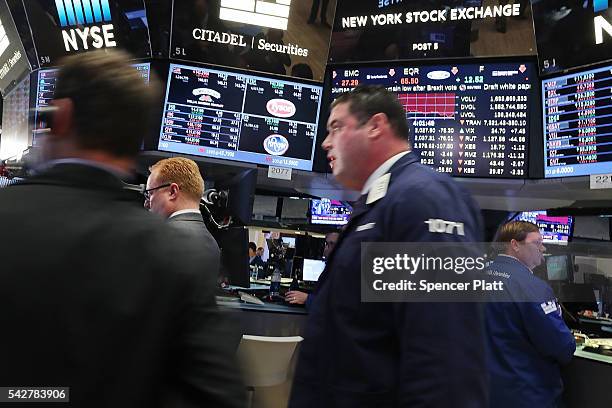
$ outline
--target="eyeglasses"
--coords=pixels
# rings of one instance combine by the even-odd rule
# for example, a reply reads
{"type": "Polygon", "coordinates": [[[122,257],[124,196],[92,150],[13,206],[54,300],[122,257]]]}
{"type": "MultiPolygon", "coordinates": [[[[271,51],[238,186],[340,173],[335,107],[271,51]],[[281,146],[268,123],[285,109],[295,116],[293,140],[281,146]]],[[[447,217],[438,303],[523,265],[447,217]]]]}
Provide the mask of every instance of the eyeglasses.
{"type": "Polygon", "coordinates": [[[148,189],[143,191],[143,193],[142,193],[146,201],[149,201],[151,197],[151,192],[155,191],[156,190],[168,187],[173,183],[168,183],[166,184],[160,185],[160,186],[148,189]]]}

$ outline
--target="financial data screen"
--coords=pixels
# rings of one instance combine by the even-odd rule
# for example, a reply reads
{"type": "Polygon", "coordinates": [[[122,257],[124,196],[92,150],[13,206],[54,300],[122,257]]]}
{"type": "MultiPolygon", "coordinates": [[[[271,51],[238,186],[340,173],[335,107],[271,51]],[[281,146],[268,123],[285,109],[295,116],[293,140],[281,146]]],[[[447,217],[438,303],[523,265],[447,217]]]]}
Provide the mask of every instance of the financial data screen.
{"type": "Polygon", "coordinates": [[[311,224],[347,225],[352,210],[349,206],[345,205],[340,201],[324,198],[320,199],[311,199],[311,224]]]}
{"type": "Polygon", "coordinates": [[[311,171],[322,92],[321,86],[202,68],[198,68],[172,64],[170,68],[163,120],[158,150],[306,170],[311,171]]]}
{"type": "Polygon", "coordinates": [[[545,177],[577,176],[612,172],[612,67],[607,67],[545,80],[542,85],[543,102],[545,177]]]}
{"type": "MultiPolygon", "coordinates": [[[[54,97],[58,69],[45,69],[38,72],[38,78],[36,102],[36,107],[38,112],[38,108],[49,106],[54,97]]],[[[150,79],[150,63],[142,63],[133,65],[138,71],[147,84],[150,79]]],[[[34,129],[40,129],[46,127],[46,124],[40,122],[37,114],[36,116],[34,129]]]]}
{"type": "Polygon", "coordinates": [[[526,212],[521,212],[516,218],[517,221],[527,221],[537,225],[543,238],[543,243],[566,245],[569,241],[573,221],[573,217],[569,216],[548,216],[546,211],[528,211],[526,212]]]}
{"type": "Polygon", "coordinates": [[[380,85],[395,93],[405,109],[414,149],[420,153],[421,162],[440,172],[462,177],[522,178],[528,177],[528,146],[531,110],[537,93],[532,84],[537,77],[534,63],[484,63],[478,64],[434,65],[338,68],[332,71],[332,98],[350,90],[361,84],[380,85]]]}

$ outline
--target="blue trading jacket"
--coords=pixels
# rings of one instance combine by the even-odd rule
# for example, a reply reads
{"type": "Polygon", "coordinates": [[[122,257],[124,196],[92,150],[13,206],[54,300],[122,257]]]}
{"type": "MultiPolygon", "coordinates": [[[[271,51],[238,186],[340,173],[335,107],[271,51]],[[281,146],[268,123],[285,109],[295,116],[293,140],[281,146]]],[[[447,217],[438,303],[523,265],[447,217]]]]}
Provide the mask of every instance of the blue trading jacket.
{"type": "Polygon", "coordinates": [[[367,206],[356,207],[333,251],[319,280],[306,325],[289,407],[294,408],[389,408],[393,407],[430,408],[487,408],[487,391],[483,313],[479,305],[472,303],[367,303],[361,302],[360,255],[362,242],[482,242],[482,226],[479,209],[468,193],[447,175],[437,173],[419,163],[414,153],[409,153],[393,165],[387,194],[383,198],[367,206]],[[430,218],[463,223],[465,235],[431,232],[426,223],[430,218]]]}
{"type": "Polygon", "coordinates": [[[575,342],[573,336],[562,319],[561,310],[549,285],[532,274],[527,267],[514,258],[499,255],[489,268],[497,278],[504,281],[506,301],[489,302],[486,306],[487,344],[487,355],[490,379],[490,406],[496,408],[552,408],[562,392],[562,383],[560,373],[560,365],[568,363],[571,359],[575,350],[575,342]]]}

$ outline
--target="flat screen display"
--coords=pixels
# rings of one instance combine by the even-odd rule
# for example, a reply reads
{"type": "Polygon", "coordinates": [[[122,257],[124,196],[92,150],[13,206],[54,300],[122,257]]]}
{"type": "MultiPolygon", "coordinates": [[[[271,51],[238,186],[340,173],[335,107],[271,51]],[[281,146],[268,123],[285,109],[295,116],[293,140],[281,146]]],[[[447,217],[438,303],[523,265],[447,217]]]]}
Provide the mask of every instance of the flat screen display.
{"type": "Polygon", "coordinates": [[[158,150],[187,154],[305,170],[311,171],[315,145],[322,91],[322,86],[204,68],[200,68],[171,64],[158,150]]]}
{"type": "Polygon", "coordinates": [[[282,242],[287,245],[288,248],[295,248],[296,246],[296,238],[294,237],[281,237],[282,242]]]}
{"type": "Polygon", "coordinates": [[[573,221],[573,217],[569,216],[548,216],[546,211],[529,211],[527,212],[521,212],[515,219],[518,221],[527,221],[537,225],[543,238],[543,242],[549,244],[558,244],[565,245],[569,242],[573,221]]]}
{"type": "Polygon", "coordinates": [[[612,172],[612,66],[601,68],[545,80],[542,85],[544,136],[545,177],[579,176],[612,172]]]}
{"type": "Polygon", "coordinates": [[[443,1],[421,0],[339,0],[330,48],[330,62],[382,61],[433,58],[515,56],[535,55],[535,41],[529,0],[501,1],[461,0],[443,1]]]}
{"type": "Polygon", "coordinates": [[[309,203],[309,199],[294,198],[284,197],[282,204],[281,219],[285,220],[306,221],[308,212],[309,203]]]}
{"type": "Polygon", "coordinates": [[[6,0],[0,0],[0,90],[4,96],[30,71],[30,65],[25,51],[13,19],[8,6],[6,0]]]}
{"type": "Polygon", "coordinates": [[[563,0],[541,0],[532,2],[538,54],[541,72],[547,74],[604,61],[610,59],[612,55],[612,9],[608,0],[563,0]]]}
{"type": "Polygon", "coordinates": [[[324,198],[320,199],[312,199],[310,208],[311,212],[311,223],[314,224],[341,225],[347,224],[350,215],[352,211],[351,207],[339,201],[324,198]]]}
{"type": "Polygon", "coordinates": [[[29,103],[30,79],[28,75],[3,99],[2,112],[2,131],[0,135],[0,160],[17,157],[21,155],[22,152],[30,146],[29,115],[29,103]]]}
{"type": "Polygon", "coordinates": [[[321,260],[307,259],[305,257],[303,267],[303,281],[314,282],[318,281],[319,278],[325,267],[325,262],[321,260]]]}
{"type": "MultiPolygon", "coordinates": [[[[46,69],[42,70],[39,70],[37,78],[36,110],[36,114],[34,126],[34,130],[46,127],[46,124],[41,123],[37,113],[39,108],[49,106],[54,96],[58,69],[46,69]]],[[[147,84],[150,79],[150,63],[141,63],[133,65],[138,71],[147,84]]]]}
{"type": "Polygon", "coordinates": [[[558,255],[556,256],[551,256],[545,257],[546,261],[547,279],[551,281],[559,281],[568,280],[569,274],[568,262],[567,255],[558,255]]]}
{"type": "Polygon", "coordinates": [[[135,58],[151,58],[151,49],[146,11],[144,0],[123,0],[119,1],[101,0],[26,0],[24,4],[41,68],[56,65],[62,57],[79,53],[104,49],[120,48],[127,51],[135,58]]]}
{"type": "Polygon", "coordinates": [[[172,22],[170,58],[201,63],[207,63],[320,81],[323,80],[330,42],[331,24],[334,20],[334,12],[336,8],[336,0],[310,1],[298,0],[175,0],[172,9],[172,22]]]}
{"type": "Polygon", "coordinates": [[[463,177],[524,178],[528,175],[528,147],[531,111],[537,108],[537,93],[532,84],[537,77],[534,64],[527,62],[481,63],[473,64],[412,65],[376,67],[360,66],[332,70],[332,98],[350,90],[361,84],[380,85],[395,93],[405,109],[414,149],[420,153],[422,163],[440,172],[463,177]]]}

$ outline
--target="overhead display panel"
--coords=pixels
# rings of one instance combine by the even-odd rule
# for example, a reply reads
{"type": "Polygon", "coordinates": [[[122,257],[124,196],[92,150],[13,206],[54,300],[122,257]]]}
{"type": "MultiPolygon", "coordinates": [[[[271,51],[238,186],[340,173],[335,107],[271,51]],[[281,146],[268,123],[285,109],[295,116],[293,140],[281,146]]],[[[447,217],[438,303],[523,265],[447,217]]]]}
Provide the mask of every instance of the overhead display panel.
{"type": "Polygon", "coordinates": [[[330,62],[338,63],[352,61],[356,62],[459,57],[483,57],[521,55],[535,55],[535,42],[529,0],[516,1],[484,2],[480,0],[433,1],[427,0],[338,0],[329,58],[330,62]]]}
{"type": "Polygon", "coordinates": [[[40,68],[57,65],[60,59],[65,56],[101,49],[121,48],[127,51],[136,58],[148,58],[152,55],[144,0],[29,0],[24,3],[38,56],[40,68]]]}
{"type": "Polygon", "coordinates": [[[528,177],[528,159],[531,112],[538,108],[537,93],[532,84],[537,77],[535,63],[523,62],[490,63],[483,62],[474,64],[366,66],[353,65],[331,70],[332,98],[363,84],[384,86],[396,95],[405,109],[414,149],[420,153],[422,163],[432,167],[437,171],[464,177],[524,178],[528,177]]]}
{"type": "Polygon", "coordinates": [[[544,124],[544,145],[545,177],[575,176],[608,173],[612,172],[612,66],[601,68],[545,80],[542,84],[543,118],[544,124]]]}
{"type": "Polygon", "coordinates": [[[609,0],[572,1],[541,0],[533,2],[533,12],[540,68],[543,74],[548,74],[612,59],[612,8],[609,8],[609,0]]]}
{"type": "Polygon", "coordinates": [[[300,0],[175,0],[173,8],[170,57],[175,59],[214,64],[322,81],[328,54],[331,29],[329,23],[333,22],[336,0],[311,2],[300,0]]]}
{"type": "Polygon", "coordinates": [[[169,74],[162,126],[158,150],[180,153],[306,170],[311,170],[317,131],[322,89],[319,85],[288,81],[213,69],[171,64],[169,74]]]}
{"type": "MultiPolygon", "coordinates": [[[[33,130],[43,129],[47,127],[46,123],[42,122],[38,114],[40,108],[48,107],[53,99],[55,92],[57,76],[59,69],[45,69],[38,71],[37,79],[37,91],[35,105],[35,117],[33,130]]],[[[150,63],[142,63],[138,64],[133,64],[134,68],[139,72],[145,82],[149,84],[150,78],[150,63]]]]}
{"type": "Polygon", "coordinates": [[[16,86],[3,100],[2,113],[2,132],[0,136],[0,160],[19,157],[30,145],[29,120],[29,102],[30,80],[28,75],[21,83],[16,86]]]}
{"type": "Polygon", "coordinates": [[[30,66],[27,57],[8,6],[6,0],[0,0],[0,89],[3,96],[10,92],[17,84],[21,80],[30,72],[30,66]]]}

